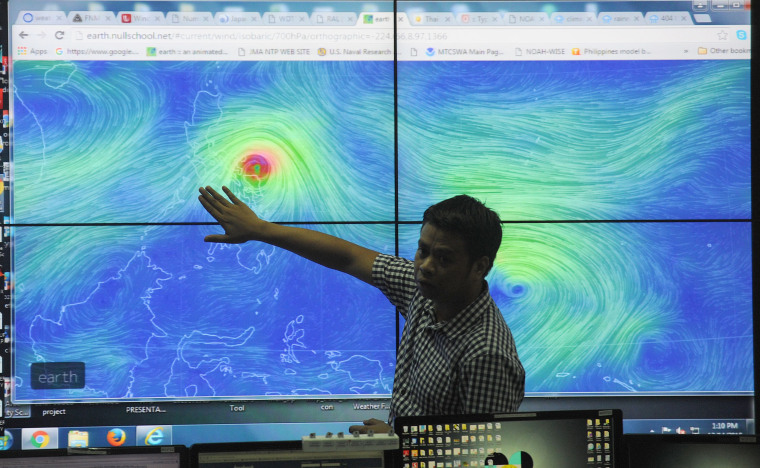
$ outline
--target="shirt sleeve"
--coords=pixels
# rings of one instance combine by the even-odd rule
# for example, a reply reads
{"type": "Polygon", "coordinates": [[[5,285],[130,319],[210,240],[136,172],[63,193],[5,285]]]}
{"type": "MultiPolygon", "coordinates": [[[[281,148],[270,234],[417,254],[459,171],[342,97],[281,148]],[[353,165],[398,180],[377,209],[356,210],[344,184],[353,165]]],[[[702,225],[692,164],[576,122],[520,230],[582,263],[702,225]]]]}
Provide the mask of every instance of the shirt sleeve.
{"type": "Polygon", "coordinates": [[[460,393],[463,397],[464,413],[470,413],[516,412],[524,397],[525,373],[521,363],[507,356],[490,354],[484,354],[463,364],[461,368],[460,393]]]}
{"type": "Polygon", "coordinates": [[[399,257],[390,256],[385,254],[381,254],[377,256],[373,265],[372,276],[373,283],[388,299],[392,304],[400,309],[404,315],[417,290],[417,286],[414,277],[414,269],[413,262],[399,257]]]}

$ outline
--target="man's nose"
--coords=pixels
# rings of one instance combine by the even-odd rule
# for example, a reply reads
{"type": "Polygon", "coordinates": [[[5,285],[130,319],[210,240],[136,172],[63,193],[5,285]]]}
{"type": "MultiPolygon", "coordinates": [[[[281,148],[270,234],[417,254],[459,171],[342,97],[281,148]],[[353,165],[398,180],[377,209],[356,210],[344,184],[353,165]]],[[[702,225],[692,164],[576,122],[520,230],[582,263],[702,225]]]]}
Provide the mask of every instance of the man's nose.
{"type": "Polygon", "coordinates": [[[420,265],[420,271],[424,273],[425,274],[431,274],[434,270],[434,265],[432,260],[432,256],[429,256],[423,260],[420,265]]]}

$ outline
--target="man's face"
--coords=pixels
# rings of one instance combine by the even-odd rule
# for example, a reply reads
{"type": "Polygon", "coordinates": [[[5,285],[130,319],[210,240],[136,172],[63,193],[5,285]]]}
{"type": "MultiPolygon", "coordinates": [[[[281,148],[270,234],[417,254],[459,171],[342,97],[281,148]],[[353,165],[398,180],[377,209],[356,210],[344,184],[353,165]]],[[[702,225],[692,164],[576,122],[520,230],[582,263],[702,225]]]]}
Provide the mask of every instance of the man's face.
{"type": "Polygon", "coordinates": [[[474,262],[467,251],[465,241],[458,235],[441,230],[432,224],[426,223],[421,230],[414,262],[415,272],[415,278],[422,296],[433,301],[437,308],[441,307],[446,308],[457,307],[462,308],[475,299],[481,288],[484,274],[482,268],[483,260],[474,262]],[[471,297],[474,291],[475,297],[471,297]]]}

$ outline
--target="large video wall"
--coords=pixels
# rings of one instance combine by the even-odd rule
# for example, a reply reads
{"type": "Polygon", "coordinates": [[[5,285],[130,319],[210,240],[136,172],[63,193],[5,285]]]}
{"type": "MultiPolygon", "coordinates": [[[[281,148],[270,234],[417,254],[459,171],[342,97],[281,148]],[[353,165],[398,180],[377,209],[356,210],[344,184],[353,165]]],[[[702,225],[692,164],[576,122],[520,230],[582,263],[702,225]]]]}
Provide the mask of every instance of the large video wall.
{"type": "Polygon", "coordinates": [[[413,257],[422,211],[433,202],[461,193],[471,194],[499,212],[504,222],[504,241],[488,284],[512,331],[527,373],[527,395],[750,394],[754,391],[752,322],[750,61],[746,60],[492,61],[82,61],[18,60],[13,69],[13,330],[14,402],[319,398],[388,396],[392,390],[397,335],[395,310],[374,288],[262,244],[228,245],[205,244],[202,237],[220,230],[196,200],[199,185],[228,186],[264,219],[322,230],[386,253],[413,257]],[[87,384],[79,388],[33,388],[27,376],[33,362],[86,362],[87,384]]]}

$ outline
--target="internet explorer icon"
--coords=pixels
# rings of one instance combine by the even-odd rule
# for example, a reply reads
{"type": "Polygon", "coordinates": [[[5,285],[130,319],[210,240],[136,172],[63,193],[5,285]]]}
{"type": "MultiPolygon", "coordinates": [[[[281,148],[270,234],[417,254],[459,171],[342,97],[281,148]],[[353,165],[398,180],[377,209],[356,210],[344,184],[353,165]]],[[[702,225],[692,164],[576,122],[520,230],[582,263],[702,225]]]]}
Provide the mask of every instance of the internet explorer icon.
{"type": "Polygon", "coordinates": [[[136,438],[138,442],[138,445],[152,446],[165,445],[170,445],[172,442],[172,426],[138,426],[136,432],[136,438]]]}
{"type": "Polygon", "coordinates": [[[151,445],[149,446],[159,445],[163,442],[164,438],[164,432],[162,427],[156,427],[147,434],[145,438],[145,445],[151,445]]]}

